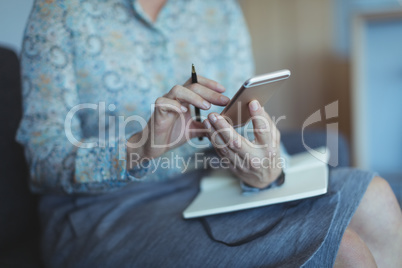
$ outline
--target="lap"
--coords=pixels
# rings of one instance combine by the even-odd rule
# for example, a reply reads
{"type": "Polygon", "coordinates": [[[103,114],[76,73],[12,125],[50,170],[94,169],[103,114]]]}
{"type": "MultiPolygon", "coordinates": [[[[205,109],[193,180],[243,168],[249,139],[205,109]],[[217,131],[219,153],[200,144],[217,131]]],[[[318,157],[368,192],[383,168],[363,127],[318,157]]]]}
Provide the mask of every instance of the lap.
{"type": "Polygon", "coordinates": [[[332,265],[335,255],[343,234],[373,174],[351,170],[339,170],[331,173],[329,193],[323,196],[300,201],[208,217],[206,219],[215,237],[228,243],[250,236],[283,218],[268,234],[253,241],[237,247],[229,247],[211,240],[208,236],[199,220],[183,220],[181,213],[197,194],[200,173],[194,172],[168,182],[134,184],[120,191],[100,196],[82,197],[44,197],[41,203],[41,212],[44,225],[43,250],[45,258],[51,266],[85,266],[94,265],[104,267],[119,265],[124,267],[131,266],[215,266],[219,264],[233,267],[256,266],[299,266],[306,263],[312,266],[316,263],[332,265]]]}

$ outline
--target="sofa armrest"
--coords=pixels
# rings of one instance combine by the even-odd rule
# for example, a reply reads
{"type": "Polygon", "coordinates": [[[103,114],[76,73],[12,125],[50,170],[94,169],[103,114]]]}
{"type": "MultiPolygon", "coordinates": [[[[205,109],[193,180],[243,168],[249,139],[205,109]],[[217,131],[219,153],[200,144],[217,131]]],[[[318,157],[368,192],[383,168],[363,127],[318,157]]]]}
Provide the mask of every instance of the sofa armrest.
{"type": "MultiPolygon", "coordinates": [[[[350,162],[349,147],[347,142],[345,138],[342,134],[328,133],[325,131],[316,130],[314,131],[304,131],[304,141],[306,145],[312,148],[319,148],[317,147],[327,146],[331,148],[335,148],[336,144],[331,144],[327,145],[327,134],[329,142],[336,141],[335,135],[338,135],[338,163],[337,167],[346,167],[350,166],[350,162]]],[[[302,138],[302,133],[299,131],[281,131],[281,137],[282,141],[286,149],[290,155],[300,153],[306,151],[302,138]]],[[[331,157],[337,157],[332,155],[331,157]]]]}

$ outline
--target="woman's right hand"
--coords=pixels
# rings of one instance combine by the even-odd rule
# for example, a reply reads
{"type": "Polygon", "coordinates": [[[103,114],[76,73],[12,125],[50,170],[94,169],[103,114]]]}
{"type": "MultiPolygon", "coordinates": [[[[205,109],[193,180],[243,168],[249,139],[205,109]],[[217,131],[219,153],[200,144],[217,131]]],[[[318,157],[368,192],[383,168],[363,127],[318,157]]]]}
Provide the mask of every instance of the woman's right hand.
{"type": "Polygon", "coordinates": [[[155,100],[155,108],[153,113],[145,128],[140,132],[135,134],[128,140],[127,147],[127,169],[133,168],[132,163],[133,153],[137,162],[139,157],[142,159],[150,159],[158,157],[164,153],[183,144],[193,138],[206,135],[205,128],[203,124],[194,120],[191,116],[189,104],[204,110],[209,110],[212,104],[220,106],[226,106],[231,99],[221,94],[226,90],[223,86],[212,80],[198,76],[198,83],[192,84],[190,79],[183,85],[175,85],[167,94],[155,100]]]}

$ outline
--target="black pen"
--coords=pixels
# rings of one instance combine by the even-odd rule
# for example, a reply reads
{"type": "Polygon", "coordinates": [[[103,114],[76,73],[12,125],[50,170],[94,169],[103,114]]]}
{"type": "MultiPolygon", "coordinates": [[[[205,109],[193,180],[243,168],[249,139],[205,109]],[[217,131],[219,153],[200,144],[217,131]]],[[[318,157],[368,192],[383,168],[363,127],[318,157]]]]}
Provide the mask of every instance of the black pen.
{"type": "MultiPolygon", "coordinates": [[[[197,75],[195,69],[194,64],[192,64],[192,83],[195,84],[193,83],[198,83],[197,75]]],[[[201,118],[200,109],[197,107],[195,107],[195,114],[196,120],[197,122],[201,122],[201,118]]],[[[202,141],[203,139],[203,137],[199,137],[199,140],[202,141]]]]}

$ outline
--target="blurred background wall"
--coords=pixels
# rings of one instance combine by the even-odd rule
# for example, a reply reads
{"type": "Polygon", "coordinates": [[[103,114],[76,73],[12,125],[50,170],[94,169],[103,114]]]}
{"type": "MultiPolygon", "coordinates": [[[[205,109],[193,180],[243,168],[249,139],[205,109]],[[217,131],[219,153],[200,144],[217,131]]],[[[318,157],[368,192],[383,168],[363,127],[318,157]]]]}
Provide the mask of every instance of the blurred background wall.
{"type": "MultiPolygon", "coordinates": [[[[336,57],[334,46],[334,3],[330,0],[242,0],[241,3],[252,35],[257,74],[284,68],[292,70],[292,76],[285,89],[279,93],[268,103],[267,108],[272,115],[286,115],[287,119],[278,124],[283,129],[301,129],[303,123],[309,115],[335,100],[339,100],[340,110],[340,131],[350,138],[349,101],[348,95],[349,89],[349,66],[347,60],[336,57]]],[[[324,122],[310,127],[321,128],[325,126],[324,122]]]]}
{"type": "MultiPolygon", "coordinates": [[[[268,102],[266,109],[274,116],[286,115],[287,119],[279,123],[278,128],[300,130],[304,121],[314,112],[321,109],[322,117],[324,107],[334,101],[339,100],[339,115],[337,119],[340,132],[345,135],[351,144],[354,163],[357,167],[378,171],[383,175],[389,173],[402,174],[402,105],[395,104],[402,101],[402,0],[240,0],[252,37],[257,74],[284,68],[290,69],[293,74],[285,89],[268,102]],[[360,28],[356,30],[355,23],[357,18],[362,18],[360,28]]],[[[325,129],[325,124],[333,121],[327,122],[323,121],[308,127],[325,129]]]]}
{"type": "Polygon", "coordinates": [[[23,31],[24,31],[26,22],[32,7],[34,0],[0,0],[0,45],[8,47],[13,49],[17,52],[19,52],[21,48],[23,31]]]}

